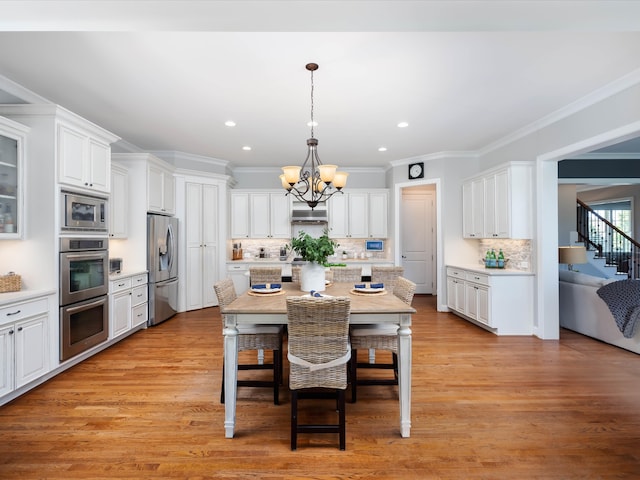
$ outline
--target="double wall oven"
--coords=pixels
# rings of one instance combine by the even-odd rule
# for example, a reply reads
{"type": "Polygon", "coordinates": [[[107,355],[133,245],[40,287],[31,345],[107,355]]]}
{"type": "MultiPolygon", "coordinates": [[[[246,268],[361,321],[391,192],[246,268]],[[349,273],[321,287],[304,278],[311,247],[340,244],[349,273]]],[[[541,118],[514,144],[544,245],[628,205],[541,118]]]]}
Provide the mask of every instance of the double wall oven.
{"type": "Polygon", "coordinates": [[[109,334],[108,285],[109,262],[108,257],[108,237],[62,237],[60,243],[60,360],[64,361],[108,339],[109,334]]]}

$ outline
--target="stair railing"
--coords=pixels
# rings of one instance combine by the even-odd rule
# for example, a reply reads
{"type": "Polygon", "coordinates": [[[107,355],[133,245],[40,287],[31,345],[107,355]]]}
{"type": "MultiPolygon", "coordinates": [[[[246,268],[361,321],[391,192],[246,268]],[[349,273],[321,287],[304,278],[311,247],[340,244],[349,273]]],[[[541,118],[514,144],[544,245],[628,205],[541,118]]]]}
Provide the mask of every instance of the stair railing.
{"type": "Polygon", "coordinates": [[[625,274],[630,278],[636,279],[640,278],[640,244],[606,219],[599,215],[588,205],[577,199],[577,223],[578,239],[584,243],[588,249],[597,250],[597,257],[605,258],[606,264],[616,266],[618,273],[625,274]]]}

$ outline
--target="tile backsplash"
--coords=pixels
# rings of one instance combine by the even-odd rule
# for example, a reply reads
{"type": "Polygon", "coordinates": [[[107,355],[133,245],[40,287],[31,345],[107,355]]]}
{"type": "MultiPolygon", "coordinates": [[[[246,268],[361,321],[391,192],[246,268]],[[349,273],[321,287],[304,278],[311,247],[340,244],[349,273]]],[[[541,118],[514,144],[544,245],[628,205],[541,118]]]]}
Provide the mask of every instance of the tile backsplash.
{"type": "MultiPolygon", "coordinates": [[[[290,245],[290,241],[286,239],[233,239],[230,243],[242,243],[243,254],[247,254],[251,257],[258,257],[261,248],[264,248],[269,258],[279,259],[280,248],[286,245],[290,245]]],[[[347,258],[361,258],[363,252],[367,256],[365,248],[365,239],[355,239],[348,238],[344,239],[334,239],[339,245],[336,249],[336,253],[335,260],[341,260],[343,251],[347,251],[347,258]]],[[[387,239],[385,242],[385,251],[381,252],[368,252],[372,255],[366,258],[375,258],[386,259],[391,257],[391,241],[387,239]]]]}
{"type": "Polygon", "coordinates": [[[531,240],[520,239],[516,240],[512,239],[482,239],[479,244],[478,259],[478,263],[481,264],[486,255],[487,250],[494,249],[497,254],[501,248],[506,259],[508,259],[507,268],[524,271],[532,271],[533,263],[532,255],[531,240]]]}

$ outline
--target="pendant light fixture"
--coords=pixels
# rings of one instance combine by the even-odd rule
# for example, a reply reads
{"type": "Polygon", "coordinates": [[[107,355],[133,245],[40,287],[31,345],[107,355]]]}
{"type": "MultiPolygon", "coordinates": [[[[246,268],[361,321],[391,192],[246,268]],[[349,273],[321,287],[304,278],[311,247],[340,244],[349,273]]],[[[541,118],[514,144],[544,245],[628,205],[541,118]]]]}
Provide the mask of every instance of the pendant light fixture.
{"type": "Polygon", "coordinates": [[[307,203],[310,208],[314,209],[320,202],[324,202],[337,192],[341,192],[346,184],[348,173],[337,171],[337,165],[323,165],[317,153],[318,140],[314,136],[314,84],[313,77],[314,73],[319,67],[314,63],[306,64],[306,69],[311,72],[311,138],[307,139],[307,145],[308,149],[306,158],[302,166],[289,166],[281,167],[284,173],[280,175],[282,186],[299,201],[307,203]]]}

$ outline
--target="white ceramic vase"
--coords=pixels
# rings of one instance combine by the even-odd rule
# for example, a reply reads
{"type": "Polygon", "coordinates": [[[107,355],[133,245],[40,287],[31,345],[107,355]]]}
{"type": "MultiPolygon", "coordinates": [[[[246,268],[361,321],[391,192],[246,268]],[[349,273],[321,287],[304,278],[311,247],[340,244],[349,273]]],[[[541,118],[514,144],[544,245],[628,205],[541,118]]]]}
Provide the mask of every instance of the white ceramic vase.
{"type": "Polygon", "coordinates": [[[302,266],[300,274],[301,278],[301,290],[307,292],[312,290],[320,292],[325,290],[325,268],[323,265],[313,262],[309,262],[302,266]]]}

